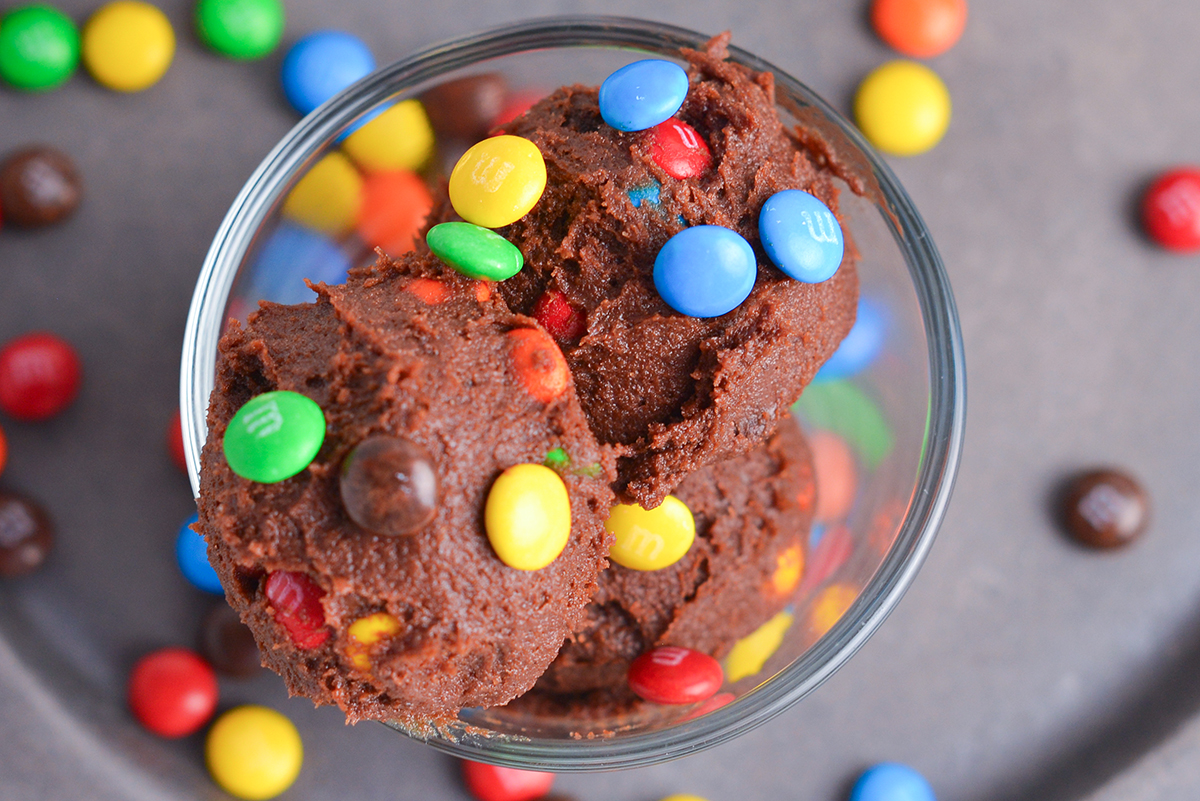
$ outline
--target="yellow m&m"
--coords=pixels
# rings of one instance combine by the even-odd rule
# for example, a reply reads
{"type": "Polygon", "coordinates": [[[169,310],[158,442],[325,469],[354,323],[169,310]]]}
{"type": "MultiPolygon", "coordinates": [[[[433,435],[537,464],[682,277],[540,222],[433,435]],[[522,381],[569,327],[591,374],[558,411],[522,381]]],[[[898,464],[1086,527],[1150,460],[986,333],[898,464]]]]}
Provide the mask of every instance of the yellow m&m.
{"type": "Polygon", "coordinates": [[[859,128],[877,148],[893,155],[908,156],[920,154],[930,149],[941,140],[949,124],[951,113],[950,95],[945,85],[934,71],[919,63],[903,60],[893,60],[875,69],[860,84],[854,100],[854,113],[859,128]]]}
{"type": "Polygon", "coordinates": [[[306,226],[336,238],[347,232],[355,225],[362,206],[363,192],[363,180],[347,156],[339,152],[331,152],[318,161],[298,182],[286,198],[282,209],[283,215],[306,226]]]}
{"type": "Polygon", "coordinates": [[[658,570],[674,564],[686,554],[695,538],[695,524],[693,515],[685,504],[673,496],[667,496],[663,503],[649,511],[636,504],[619,504],[613,507],[605,524],[606,529],[614,534],[614,541],[609,554],[613,561],[627,568],[644,571],[658,570]]]}
{"type": "Polygon", "coordinates": [[[256,801],[272,798],[282,793],[295,781],[303,762],[303,749],[300,735],[290,720],[275,710],[260,706],[246,705],[229,710],[217,720],[207,735],[205,751],[206,761],[212,777],[225,791],[238,798],[256,801]]]}
{"type": "Polygon", "coordinates": [[[161,10],[140,0],[117,0],[101,7],[87,21],[81,36],[81,56],[85,66],[96,81],[111,89],[127,92],[136,92],[147,88],[157,82],[167,70],[173,58],[175,47],[175,37],[170,23],[161,10]]]}
{"type": "Polygon", "coordinates": [[[561,554],[569,538],[571,523],[570,499],[565,485],[559,475],[549,468],[539,464],[519,464],[505,470],[494,482],[485,505],[485,530],[493,548],[505,565],[522,570],[538,570],[550,564],[561,554]]]}
{"type": "Polygon", "coordinates": [[[346,650],[347,655],[355,666],[363,671],[371,666],[369,654],[370,647],[385,638],[395,634],[400,630],[400,623],[395,617],[385,612],[379,612],[358,619],[348,627],[347,632],[350,642],[346,650]]]}
{"type": "Polygon", "coordinates": [[[857,589],[851,586],[843,584],[833,584],[823,590],[816,600],[811,610],[809,618],[809,625],[813,632],[819,636],[823,636],[847,611],[858,595],[857,589]]]}
{"type": "Polygon", "coordinates": [[[486,228],[499,228],[516,221],[530,211],[537,202],[545,187],[547,174],[544,159],[535,145],[527,139],[510,135],[500,135],[483,140],[472,147],[462,156],[452,171],[449,183],[449,195],[454,209],[464,220],[486,228]]]}
{"type": "Polygon", "coordinates": [[[793,615],[786,610],[777,614],[753,632],[737,642],[726,657],[724,667],[727,680],[731,683],[760,672],[768,659],[777,651],[783,640],[784,635],[793,622],[793,615]]]}
{"type": "Polygon", "coordinates": [[[421,101],[410,99],[395,104],[364,124],[347,137],[342,147],[364,170],[382,172],[401,170],[417,171],[427,162],[434,149],[435,134],[421,101]]]}

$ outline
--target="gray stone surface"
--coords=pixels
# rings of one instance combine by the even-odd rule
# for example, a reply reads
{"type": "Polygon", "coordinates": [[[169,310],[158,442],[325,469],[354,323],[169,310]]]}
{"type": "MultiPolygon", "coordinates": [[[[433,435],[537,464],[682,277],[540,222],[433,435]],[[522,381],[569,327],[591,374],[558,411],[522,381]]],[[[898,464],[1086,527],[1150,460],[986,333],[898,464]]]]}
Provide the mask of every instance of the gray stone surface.
{"type": "MultiPolygon", "coordinates": [[[[1200,162],[1195,78],[1200,74],[1200,4],[1178,0],[1072,2],[976,3],[963,41],[931,63],[951,88],[955,116],[945,141],[925,155],[892,163],[938,242],[958,298],[970,377],[970,423],[956,494],[931,557],[897,612],[842,671],[796,708],[739,740],[699,756],[638,771],[562,778],[559,787],[582,800],[649,801],[671,792],[695,792],[714,800],[843,797],[856,771],[880,759],[906,761],[927,774],[942,800],[1182,799],[1200,796],[1197,670],[1200,665],[1200,502],[1200,403],[1195,366],[1200,345],[1200,258],[1165,255],[1141,240],[1131,216],[1137,193],[1153,172],[1176,162],[1200,162]],[[1053,484],[1077,468],[1100,463],[1124,465],[1145,480],[1155,503],[1151,533],[1125,553],[1097,554],[1074,547],[1057,533],[1047,507],[1053,484]]],[[[87,369],[83,395],[63,418],[35,426],[3,421],[12,454],[2,484],[40,497],[58,521],[60,548],[45,571],[0,590],[0,796],[6,799],[206,799],[223,797],[204,776],[198,737],[167,743],[143,735],[123,712],[123,678],[136,654],[192,631],[207,601],[181,591],[171,563],[174,532],[193,507],[186,481],[167,460],[160,440],[177,400],[178,353],[191,288],[212,234],[244,179],[294,120],[276,88],[277,55],[257,65],[226,62],[201,50],[189,32],[189,1],[161,2],[180,34],[177,60],[161,84],[130,97],[103,91],[82,74],[53,94],[32,97],[0,89],[0,153],[29,142],[49,142],[76,156],[88,184],[85,206],[67,225],[35,233],[0,228],[0,341],[32,328],[52,328],[79,345],[87,369]]],[[[287,38],[332,25],[361,34],[384,60],[501,22],[554,13],[615,13],[646,16],[703,31],[734,30],[735,43],[790,71],[844,111],[861,76],[892,55],[867,30],[864,2],[552,2],[496,3],[291,0],[287,38]]],[[[302,727],[308,759],[289,799],[464,799],[449,759],[376,725],[343,726],[339,713],[285,698],[276,679],[224,685],[224,702],[265,698],[302,727]]],[[[58,4],[81,21],[98,3],[64,0],[58,4]]]]}

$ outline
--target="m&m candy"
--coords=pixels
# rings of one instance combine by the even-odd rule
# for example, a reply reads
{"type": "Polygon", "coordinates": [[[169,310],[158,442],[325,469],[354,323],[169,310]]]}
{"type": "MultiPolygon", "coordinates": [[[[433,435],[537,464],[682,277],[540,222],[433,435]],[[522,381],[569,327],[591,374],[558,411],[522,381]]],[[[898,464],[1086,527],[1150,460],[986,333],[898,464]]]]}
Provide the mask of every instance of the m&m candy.
{"type": "Polygon", "coordinates": [[[251,60],[265,57],[279,44],[285,26],[285,12],[281,0],[199,0],[196,5],[194,15],[197,33],[202,41],[216,52],[236,60],[251,60]]]}
{"type": "Polygon", "coordinates": [[[498,766],[464,760],[462,764],[463,778],[469,792],[478,801],[536,801],[547,796],[553,785],[555,777],[553,773],[518,769],[498,766]]]}
{"type": "Polygon", "coordinates": [[[1200,167],[1180,167],[1164,173],[1154,180],[1143,196],[1141,206],[1143,225],[1148,235],[1160,246],[1176,252],[1194,252],[1200,250],[1200,167]]]}
{"type": "Polygon", "coordinates": [[[913,156],[929,150],[941,140],[949,124],[951,113],[951,103],[949,93],[941,79],[929,68],[912,61],[894,60],[874,69],[860,84],[854,99],[854,114],[858,126],[874,146],[887,153],[899,156],[913,156]]]}
{"type": "Polygon", "coordinates": [[[208,559],[206,541],[193,527],[198,521],[198,514],[193,514],[181,527],[176,539],[175,552],[178,565],[182,574],[192,585],[206,592],[223,595],[224,591],[216,572],[208,559]]]}
{"type": "Polygon", "coordinates": [[[340,237],[354,226],[363,203],[363,180],[347,156],[335,150],[325,155],[308,170],[292,189],[285,200],[282,209],[284,216],[332,237],[340,237]]]}
{"type": "Polygon", "coordinates": [[[347,629],[347,638],[349,642],[346,651],[347,656],[354,665],[361,670],[366,670],[371,666],[370,650],[373,645],[400,631],[401,625],[398,619],[385,612],[378,612],[354,621],[347,629]]]}
{"type": "Polygon", "coordinates": [[[808,438],[818,488],[814,516],[815,522],[828,523],[844,519],[852,507],[857,491],[857,468],[853,452],[845,440],[833,432],[818,429],[809,433],[808,438]]]}
{"type": "Polygon", "coordinates": [[[674,496],[667,496],[659,506],[648,510],[636,504],[618,504],[611,509],[604,527],[615,536],[609,555],[614,562],[628,568],[643,571],[659,570],[674,564],[688,552],[695,538],[695,522],[692,513],[684,503],[674,496]]]}
{"type": "Polygon", "coordinates": [[[856,599],[859,593],[856,588],[848,584],[832,584],[821,591],[811,609],[809,615],[809,628],[818,636],[822,636],[830,630],[845,614],[856,599]]]}
{"type": "Polygon", "coordinates": [[[339,476],[340,494],[347,513],[354,522],[370,532],[387,536],[402,536],[415,533],[432,521],[436,515],[438,506],[438,481],[435,467],[427,451],[412,440],[402,436],[373,435],[360,442],[346,457],[339,476]]]}
{"type": "Polygon", "coordinates": [[[426,184],[419,175],[403,168],[385,172],[376,172],[367,176],[363,184],[362,208],[358,216],[357,229],[364,242],[373,247],[379,247],[393,257],[397,257],[413,249],[433,205],[433,198],[426,184]]]}
{"type": "Polygon", "coordinates": [[[915,58],[929,58],[946,52],[959,40],[965,27],[967,18],[967,0],[873,0],[870,13],[872,25],[879,36],[885,43],[904,55],[915,58]]]}
{"type": "Polygon", "coordinates": [[[897,763],[880,763],[868,769],[857,779],[850,793],[849,801],[936,801],[932,788],[923,776],[911,767],[897,763]]]}
{"type": "Polygon", "coordinates": [[[502,135],[486,139],[472,146],[459,160],[452,171],[449,181],[449,195],[454,209],[464,220],[486,228],[499,228],[518,220],[531,210],[540,198],[546,183],[546,166],[540,151],[531,141],[518,136],[502,135]]]}
{"type": "Polygon", "coordinates": [[[524,388],[537,401],[548,404],[553,402],[565,392],[570,382],[570,373],[565,358],[555,341],[543,331],[531,328],[517,328],[508,332],[507,337],[510,343],[510,364],[524,388]]]}
{"type": "Polygon", "coordinates": [[[753,632],[737,641],[724,660],[725,674],[730,682],[736,682],[745,677],[757,675],[763,668],[768,659],[776,653],[783,641],[784,636],[793,623],[793,614],[786,610],[778,613],[753,632]]]}
{"type": "Polygon", "coordinates": [[[80,43],[78,31],[70,18],[58,10],[44,4],[32,4],[13,8],[0,19],[0,78],[13,87],[31,91],[43,91],[61,86],[74,72],[79,61],[80,43]]]}
{"type": "Polygon", "coordinates": [[[262,483],[274,483],[292,477],[306,468],[317,454],[325,436],[325,415],[314,401],[298,393],[287,391],[271,391],[255,397],[242,406],[230,421],[223,438],[224,455],[232,471],[243,478],[262,483]]]}
{"type": "Polygon", "coordinates": [[[375,58],[364,42],[351,34],[335,30],[323,30],[308,34],[290,48],[283,61],[281,72],[283,91],[288,101],[297,112],[306,115],[341,91],[375,70],[375,58]]]}
{"type": "Polygon", "coordinates": [[[1087,471],[1077,476],[1071,481],[1064,494],[1061,512],[1066,531],[1078,542],[1097,548],[1109,549],[1127,545],[1144,533],[1149,523],[1150,511],[1149,496],[1142,484],[1126,472],[1110,468],[1087,471]]]}
{"type": "Polygon", "coordinates": [[[136,92],[149,88],[163,76],[172,62],[175,50],[175,35],[168,19],[157,7],[140,0],[116,0],[101,7],[92,15],[84,26],[81,43],[82,61],[95,80],[108,88],[124,92],[136,92]]]}
{"type": "Polygon", "coordinates": [[[79,205],[82,195],[82,182],[77,168],[71,158],[59,150],[44,146],[32,146],[11,154],[0,163],[0,205],[7,219],[20,227],[35,228],[60,222],[72,214],[79,205]]]}
{"type": "Polygon", "coordinates": [[[740,305],[752,292],[757,272],[757,263],[753,249],[741,235],[731,229],[714,225],[701,225],[685,229],[672,237],[664,244],[656,258],[653,270],[653,280],[658,293],[671,308],[685,315],[705,318],[723,315],[740,305]]]}
{"type": "Polygon", "coordinates": [[[563,480],[551,469],[541,464],[519,464],[506,469],[496,480],[489,491],[484,510],[485,529],[490,543],[500,559],[508,566],[522,570],[538,570],[552,563],[567,545],[571,527],[570,499],[563,480]]]}
{"type": "Polygon", "coordinates": [[[75,398],[81,385],[81,371],[80,360],[75,350],[69,343],[50,333],[34,332],[13,339],[0,348],[0,411],[22,421],[39,421],[53,417],[67,408],[75,398]]]}
{"type": "Polygon", "coordinates": [[[851,377],[861,372],[873,363],[881,351],[887,335],[887,316],[883,307],[865,296],[858,300],[855,323],[833,354],[818,371],[814,381],[851,377]]]}
{"type": "Polygon", "coordinates": [[[724,682],[724,674],[719,662],[706,654],[691,649],[674,646],[660,646],[643,653],[632,662],[627,675],[628,686],[638,696],[653,703],[668,704],[687,704],[703,701],[714,695],[724,682]]]}
{"type": "Polygon", "coordinates": [[[134,667],[128,680],[128,702],[133,714],[147,729],[163,737],[173,738],[185,736],[196,731],[207,722],[215,710],[218,698],[218,687],[215,674],[210,666],[194,652],[181,647],[167,647],[143,656],[134,667]]]}
{"type": "Polygon", "coordinates": [[[466,76],[441,83],[422,93],[420,99],[428,114],[434,130],[443,137],[471,142],[484,138],[502,111],[508,96],[508,84],[504,74],[492,72],[466,76]]]}
{"type": "Polygon", "coordinates": [[[654,162],[675,179],[690,179],[701,175],[712,165],[712,154],[707,144],[698,132],[689,124],[681,120],[671,118],[655,126],[648,131],[650,155],[654,162]]]}
{"type": "Polygon", "coordinates": [[[305,278],[317,283],[339,284],[345,281],[350,265],[349,258],[332,239],[310,228],[284,220],[271,233],[255,258],[250,272],[251,284],[246,296],[256,301],[261,299],[284,304],[311,302],[317,296],[304,283],[305,278]]]}
{"type": "Polygon", "coordinates": [[[678,64],[661,59],[645,59],[625,66],[608,76],[600,87],[598,99],[600,112],[605,123],[618,130],[630,132],[651,128],[669,119],[678,111],[687,95],[688,87],[687,73],[678,64]]]}
{"type": "Polygon", "coordinates": [[[241,620],[237,613],[224,600],[214,604],[202,620],[198,640],[199,653],[219,672],[234,677],[243,678],[255,675],[262,669],[260,653],[251,631],[241,620]]]}
{"type": "Polygon", "coordinates": [[[407,99],[389,107],[360,126],[343,141],[342,147],[359,166],[369,171],[420,170],[433,154],[435,140],[433,129],[424,106],[418,99],[407,99]]]}
{"type": "Polygon", "coordinates": [[[268,574],[264,587],[264,592],[273,611],[275,619],[288,633],[290,638],[298,648],[307,649],[319,647],[329,638],[330,632],[326,626],[322,602],[325,592],[304,573],[289,571],[275,571],[268,574]]]}
{"type": "MultiPolygon", "coordinates": [[[[17,494],[0,490],[0,577],[10,578],[31,573],[44,563],[53,547],[54,533],[48,516],[40,506],[30,499],[17,494]]],[[[3,435],[0,431],[0,449],[3,448],[3,435]]]]}
{"type": "Polygon", "coordinates": [[[181,415],[177,408],[173,413],[172,417],[167,426],[165,434],[165,442],[168,454],[173,464],[184,474],[188,474],[188,468],[184,446],[181,415]]]}
{"type": "Polygon", "coordinates": [[[440,259],[461,273],[470,277],[495,281],[505,280],[519,272],[524,263],[523,256],[518,248],[506,239],[487,228],[463,222],[449,222],[436,225],[427,232],[426,241],[431,251],[440,259]]]}
{"type": "Polygon", "coordinates": [[[294,783],[303,763],[303,743],[293,723],[279,712],[262,706],[243,705],[226,712],[214,723],[206,738],[205,759],[212,777],[221,788],[235,797],[255,801],[272,798],[282,793],[294,783]]]}
{"type": "Polygon", "coordinates": [[[790,277],[808,283],[820,283],[832,277],[840,266],[844,248],[843,236],[839,222],[826,205],[812,194],[799,190],[784,190],[773,195],[764,203],[759,216],[759,232],[763,246],[772,262],[790,277]]]}
{"type": "Polygon", "coordinates": [[[573,342],[582,337],[586,330],[587,321],[582,311],[572,305],[563,292],[550,287],[538,298],[531,313],[541,326],[558,342],[573,342]]]}

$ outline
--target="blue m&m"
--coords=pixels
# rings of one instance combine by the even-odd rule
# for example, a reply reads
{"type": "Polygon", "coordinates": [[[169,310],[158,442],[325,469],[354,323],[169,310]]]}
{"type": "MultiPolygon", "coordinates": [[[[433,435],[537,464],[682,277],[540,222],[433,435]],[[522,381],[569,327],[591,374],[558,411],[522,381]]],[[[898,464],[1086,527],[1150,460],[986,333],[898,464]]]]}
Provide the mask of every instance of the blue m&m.
{"type": "Polygon", "coordinates": [[[223,595],[224,591],[216,572],[208,560],[206,543],[203,537],[191,527],[198,521],[198,514],[193,514],[181,527],[177,536],[175,549],[178,565],[185,578],[194,586],[206,592],[223,595]]]}
{"type": "Polygon", "coordinates": [[[600,87],[598,99],[601,116],[608,125],[621,131],[632,132],[651,128],[669,119],[678,111],[687,95],[688,79],[686,72],[678,64],[660,59],[646,59],[629,64],[611,74],[600,87]]]}
{"type": "Polygon", "coordinates": [[[656,258],[653,273],[654,284],[660,296],[674,310],[693,317],[716,317],[731,311],[745,300],[753,288],[757,271],[756,257],[751,246],[739,233],[721,226],[701,225],[682,230],[667,241],[656,258]]]}
{"type": "Polygon", "coordinates": [[[840,265],[845,247],[840,224],[826,205],[812,194],[799,190],[785,190],[775,194],[764,203],[759,218],[759,232],[763,246],[772,262],[790,277],[808,283],[818,283],[832,278],[840,265]]]}
{"type": "Polygon", "coordinates": [[[820,369],[814,379],[816,381],[850,377],[858,374],[874,362],[882,349],[887,334],[887,320],[881,306],[868,298],[860,297],[855,323],[834,353],[820,369]]]}
{"type": "Polygon", "coordinates": [[[927,780],[914,769],[899,763],[880,763],[866,770],[855,783],[850,795],[850,801],[936,801],[934,793],[927,780]]]}
{"type": "Polygon", "coordinates": [[[375,59],[365,43],[351,34],[334,30],[324,30],[309,34],[295,43],[284,58],[281,75],[284,93],[290,104],[301,114],[307,114],[342,90],[375,70],[375,59]]]}

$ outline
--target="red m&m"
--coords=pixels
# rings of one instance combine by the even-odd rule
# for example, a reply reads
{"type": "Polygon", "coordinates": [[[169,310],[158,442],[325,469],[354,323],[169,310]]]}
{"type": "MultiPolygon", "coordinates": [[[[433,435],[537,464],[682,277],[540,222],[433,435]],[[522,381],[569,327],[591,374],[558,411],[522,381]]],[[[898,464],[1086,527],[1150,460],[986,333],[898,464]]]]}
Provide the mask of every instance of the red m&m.
{"type": "Polygon", "coordinates": [[[286,571],[277,571],[269,574],[266,581],[265,592],[275,615],[275,620],[286,629],[294,644],[301,649],[317,648],[328,639],[330,632],[325,626],[324,610],[321,601],[325,593],[313,580],[303,573],[286,571]]]}
{"type": "Polygon", "coordinates": [[[79,357],[73,347],[63,340],[49,333],[35,332],[11,340],[0,351],[0,410],[20,420],[35,421],[52,417],[65,409],[75,398],[81,384],[81,370],[79,357]]]}
{"type": "Polygon", "coordinates": [[[556,289],[551,288],[546,290],[534,305],[533,316],[557,342],[575,342],[586,332],[586,319],[581,311],[571,305],[564,294],[556,289]]]}
{"type": "Polygon", "coordinates": [[[691,649],[673,646],[662,646],[646,652],[633,661],[628,672],[627,679],[630,689],[643,699],[659,704],[687,704],[703,701],[713,696],[720,688],[724,681],[724,673],[718,661],[705,654],[691,649]]]}
{"type": "Polygon", "coordinates": [[[463,765],[463,775],[468,791],[479,801],[534,801],[542,798],[548,794],[554,782],[554,773],[531,771],[496,766],[464,760],[463,765]]]}
{"type": "Polygon", "coordinates": [[[712,156],[707,144],[697,131],[687,123],[679,119],[671,118],[649,130],[649,144],[650,154],[655,163],[675,179],[685,179],[697,177],[707,170],[712,164],[712,156]]]}
{"type": "Polygon", "coordinates": [[[1142,219],[1147,234],[1162,247],[1179,252],[1189,252],[1200,250],[1200,167],[1181,167],[1164,173],[1153,182],[1142,198],[1142,219]]]}
{"type": "Polygon", "coordinates": [[[186,736],[196,731],[207,722],[215,710],[218,698],[218,686],[214,671],[207,663],[192,651],[181,647],[167,647],[151,653],[139,660],[130,675],[128,686],[128,701],[133,714],[149,730],[161,736],[171,738],[186,736]]]}

